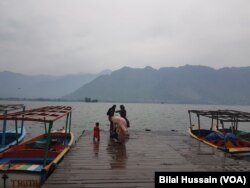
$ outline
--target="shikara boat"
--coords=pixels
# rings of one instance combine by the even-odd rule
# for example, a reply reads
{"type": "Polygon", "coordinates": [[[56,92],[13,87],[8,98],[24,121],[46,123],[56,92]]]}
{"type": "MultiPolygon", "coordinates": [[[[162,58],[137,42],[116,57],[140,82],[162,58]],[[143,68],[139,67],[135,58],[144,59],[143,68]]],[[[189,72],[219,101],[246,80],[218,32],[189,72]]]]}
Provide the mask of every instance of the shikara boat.
{"type": "MultiPolygon", "coordinates": [[[[26,131],[22,120],[21,124],[19,126],[17,121],[13,124],[15,124],[15,128],[12,126],[10,124],[7,120],[4,120],[0,123],[2,123],[2,126],[0,134],[0,152],[2,152],[17,144],[19,144],[24,138],[26,134],[26,131]]],[[[0,113],[1,115],[5,115],[9,113],[10,112],[24,111],[25,110],[25,106],[21,104],[3,104],[5,105],[0,105],[0,113]]]]}
{"type": "MultiPolygon", "coordinates": [[[[188,113],[189,113],[190,125],[189,132],[190,136],[213,147],[229,153],[237,153],[250,152],[250,142],[247,141],[240,138],[236,135],[231,132],[227,132],[224,126],[224,122],[235,122],[235,116],[231,113],[235,111],[227,110],[216,110],[212,111],[200,110],[189,110],[188,113]],[[211,124],[210,128],[206,129],[201,129],[201,120],[200,122],[201,117],[205,117],[210,119],[211,120],[211,124]],[[198,122],[198,126],[195,130],[194,128],[195,126],[192,122],[192,115],[190,114],[194,114],[197,116],[198,122]],[[221,131],[218,131],[219,123],[220,121],[221,127],[221,131]],[[215,123],[217,128],[213,127],[215,123]]],[[[238,115],[238,122],[242,121],[246,122],[249,121],[250,123],[250,115],[249,117],[243,116],[238,115]]]]}
{"type": "Polygon", "coordinates": [[[44,124],[45,129],[45,133],[38,136],[13,147],[6,151],[0,154],[0,187],[6,188],[9,187],[40,187],[47,178],[53,171],[69,150],[73,143],[74,137],[71,131],[71,120],[72,108],[69,106],[47,106],[45,107],[29,110],[22,112],[8,114],[4,116],[0,116],[0,120],[29,121],[38,122],[32,126],[44,124]],[[66,126],[61,130],[52,130],[54,122],[64,117],[66,118],[66,126]]]}

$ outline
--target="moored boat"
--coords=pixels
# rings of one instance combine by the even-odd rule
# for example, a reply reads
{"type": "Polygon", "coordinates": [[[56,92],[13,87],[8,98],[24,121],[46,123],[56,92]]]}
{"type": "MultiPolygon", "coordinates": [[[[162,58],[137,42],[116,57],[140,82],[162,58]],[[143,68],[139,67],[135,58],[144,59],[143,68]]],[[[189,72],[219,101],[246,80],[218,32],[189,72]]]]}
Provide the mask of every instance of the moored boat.
{"type": "MultiPolygon", "coordinates": [[[[19,127],[17,122],[13,123],[15,124],[15,127],[11,126],[7,120],[4,120],[0,123],[2,123],[2,126],[0,134],[0,152],[2,152],[9,149],[11,147],[15,145],[20,143],[24,138],[26,134],[26,132],[23,121],[21,121],[21,125],[20,123],[19,127]]],[[[25,110],[25,106],[21,104],[3,104],[5,105],[0,105],[0,113],[1,115],[5,115],[9,113],[10,112],[24,111],[25,110]]]]}
{"type": "MultiPolygon", "coordinates": [[[[250,152],[250,142],[249,142],[238,137],[234,134],[230,132],[225,132],[224,122],[232,122],[234,118],[233,117],[229,110],[216,110],[212,111],[200,110],[189,110],[188,113],[189,113],[190,125],[189,132],[190,136],[202,142],[220,150],[231,153],[237,153],[250,152]],[[201,124],[200,117],[206,117],[210,119],[211,121],[211,125],[209,129],[201,129],[201,124]],[[198,126],[195,130],[194,128],[194,124],[192,122],[191,114],[196,114],[198,121],[198,126]],[[221,126],[222,131],[220,132],[216,129],[219,127],[219,123],[220,121],[222,128],[221,126]],[[215,123],[217,128],[214,128],[214,122],[217,122],[215,123]]],[[[243,117],[239,117],[238,121],[247,121],[246,117],[241,116],[243,117]]]]}
{"type": "MultiPolygon", "coordinates": [[[[6,151],[0,154],[0,177],[0,187],[40,187],[47,178],[53,171],[63,158],[73,144],[74,138],[73,134],[71,131],[71,120],[72,108],[69,106],[48,106],[40,108],[34,109],[22,112],[8,114],[4,116],[0,116],[0,119],[4,120],[25,121],[31,121],[43,123],[45,127],[45,133],[38,136],[13,147],[6,151]],[[54,122],[64,117],[66,117],[66,125],[64,130],[52,131],[54,122]]],[[[36,127],[36,124],[32,125],[36,127]]]]}

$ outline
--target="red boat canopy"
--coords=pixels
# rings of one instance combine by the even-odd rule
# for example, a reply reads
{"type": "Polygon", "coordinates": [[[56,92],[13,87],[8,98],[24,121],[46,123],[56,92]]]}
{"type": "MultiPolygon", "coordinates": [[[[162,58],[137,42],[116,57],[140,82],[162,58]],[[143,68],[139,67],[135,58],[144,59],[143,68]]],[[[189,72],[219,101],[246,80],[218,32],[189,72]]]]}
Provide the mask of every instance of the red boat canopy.
{"type": "Polygon", "coordinates": [[[19,112],[11,113],[3,115],[0,115],[0,120],[19,120],[30,121],[43,122],[50,123],[55,121],[65,116],[71,112],[72,111],[72,107],[70,106],[45,106],[47,107],[43,107],[29,110],[19,112]]]}
{"type": "Polygon", "coordinates": [[[9,111],[13,111],[21,109],[25,108],[24,107],[24,105],[22,104],[1,104],[0,107],[0,113],[9,112],[9,111]]]}

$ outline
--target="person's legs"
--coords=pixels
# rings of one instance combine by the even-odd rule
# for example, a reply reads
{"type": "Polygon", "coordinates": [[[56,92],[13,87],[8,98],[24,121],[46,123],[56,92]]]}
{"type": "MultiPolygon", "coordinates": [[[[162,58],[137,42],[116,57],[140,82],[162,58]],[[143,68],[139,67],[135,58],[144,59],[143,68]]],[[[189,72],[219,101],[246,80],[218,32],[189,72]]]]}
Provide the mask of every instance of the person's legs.
{"type": "Polygon", "coordinates": [[[113,123],[111,120],[111,117],[109,117],[110,125],[110,132],[112,132],[114,128],[113,123]]]}

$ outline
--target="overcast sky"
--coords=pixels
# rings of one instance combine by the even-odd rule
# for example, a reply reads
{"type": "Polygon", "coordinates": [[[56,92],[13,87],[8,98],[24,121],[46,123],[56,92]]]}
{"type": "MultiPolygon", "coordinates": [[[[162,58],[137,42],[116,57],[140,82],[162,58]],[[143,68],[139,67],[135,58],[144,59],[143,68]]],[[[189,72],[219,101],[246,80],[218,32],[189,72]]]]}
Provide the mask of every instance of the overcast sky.
{"type": "Polygon", "coordinates": [[[54,74],[59,75],[77,73],[96,73],[105,69],[115,70],[127,66],[137,68],[148,66],[155,68],[166,67],[178,67],[186,64],[199,65],[205,65],[215,68],[238,66],[250,66],[250,0],[244,0],[0,0],[0,71],[6,70],[28,74],[54,74]]]}

